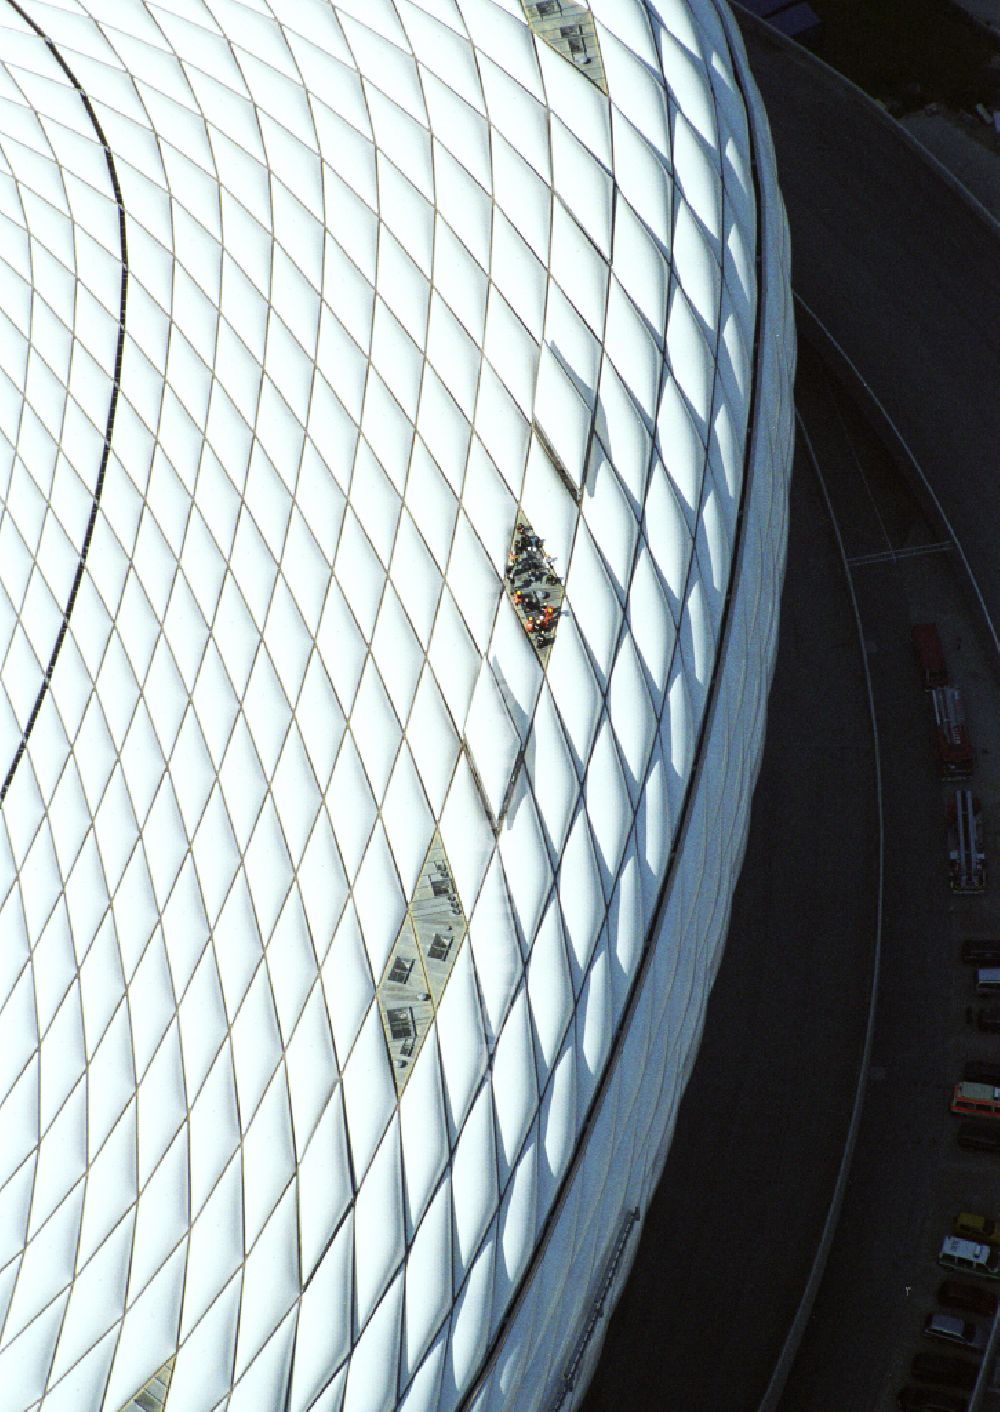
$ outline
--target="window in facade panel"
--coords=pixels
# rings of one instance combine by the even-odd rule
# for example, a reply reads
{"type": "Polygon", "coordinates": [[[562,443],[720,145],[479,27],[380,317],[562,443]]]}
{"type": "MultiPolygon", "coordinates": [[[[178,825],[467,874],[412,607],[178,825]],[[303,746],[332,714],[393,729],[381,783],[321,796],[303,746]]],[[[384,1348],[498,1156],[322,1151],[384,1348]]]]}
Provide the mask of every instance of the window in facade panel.
{"type": "Polygon", "coordinates": [[[376,992],[397,1093],[401,1093],[432,1022],[467,930],[465,914],[440,834],[435,831],[376,992]]]}
{"type": "Polygon", "coordinates": [[[532,32],[572,64],[604,94],[608,92],[595,21],[588,6],[570,0],[522,0],[524,13],[532,32]]]}

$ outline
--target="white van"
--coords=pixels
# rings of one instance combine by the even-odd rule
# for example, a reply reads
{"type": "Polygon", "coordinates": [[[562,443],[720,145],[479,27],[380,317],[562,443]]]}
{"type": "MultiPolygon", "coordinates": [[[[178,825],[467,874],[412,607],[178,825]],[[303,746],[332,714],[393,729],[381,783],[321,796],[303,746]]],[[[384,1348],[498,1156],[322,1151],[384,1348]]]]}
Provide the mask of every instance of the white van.
{"type": "Polygon", "coordinates": [[[976,994],[983,996],[995,996],[1000,995],[1000,966],[977,967],[976,976],[976,994]]]}
{"type": "Polygon", "coordinates": [[[1000,1252],[986,1244],[951,1236],[947,1236],[942,1242],[938,1258],[938,1263],[948,1269],[967,1274],[979,1275],[994,1279],[1000,1279],[1000,1252]]]}

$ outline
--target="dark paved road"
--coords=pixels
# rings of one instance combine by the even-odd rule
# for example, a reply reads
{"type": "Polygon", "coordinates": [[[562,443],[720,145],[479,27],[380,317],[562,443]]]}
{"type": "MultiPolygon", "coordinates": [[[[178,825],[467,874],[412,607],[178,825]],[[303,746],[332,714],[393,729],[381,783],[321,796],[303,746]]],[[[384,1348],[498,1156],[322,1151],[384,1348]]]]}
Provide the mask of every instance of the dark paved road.
{"type": "Polygon", "coordinates": [[[738,11],[754,72],[768,111],[791,230],[794,287],[829,328],[881,398],[938,494],[990,603],[1000,608],[1000,555],[997,551],[1000,467],[1000,239],[906,142],[898,129],[804,51],[780,40],[738,11]]]}
{"type": "Polygon", "coordinates": [[[633,1273],[612,1323],[599,1370],[584,1406],[588,1412],[657,1409],[672,1412],[748,1412],[762,1394],[803,1286],[827,1208],[848,1121],[865,1021],[874,921],[874,809],[872,752],[857,636],[828,520],[809,466],[797,463],[780,638],[762,771],[754,801],[747,855],[736,895],[725,957],[709,1005],[704,1041],[682,1107],[663,1179],[650,1209],[633,1273]]]}

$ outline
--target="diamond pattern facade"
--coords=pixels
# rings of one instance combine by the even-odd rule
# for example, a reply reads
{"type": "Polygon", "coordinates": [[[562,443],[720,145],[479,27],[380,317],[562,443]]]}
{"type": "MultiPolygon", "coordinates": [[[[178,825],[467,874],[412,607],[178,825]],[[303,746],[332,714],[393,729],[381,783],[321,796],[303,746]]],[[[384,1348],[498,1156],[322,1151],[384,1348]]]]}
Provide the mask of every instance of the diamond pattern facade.
{"type": "Polygon", "coordinates": [[[505,0],[0,0],[0,1410],[166,1407],[166,1412],[569,1407],[582,1392],[664,1156],[721,948],[759,757],[783,563],[793,360],[785,230],[766,130],[732,18],[709,0],[567,2],[554,39],[552,7],[505,0]],[[555,567],[528,588],[559,617],[537,637],[508,571],[525,532],[555,567]]]}

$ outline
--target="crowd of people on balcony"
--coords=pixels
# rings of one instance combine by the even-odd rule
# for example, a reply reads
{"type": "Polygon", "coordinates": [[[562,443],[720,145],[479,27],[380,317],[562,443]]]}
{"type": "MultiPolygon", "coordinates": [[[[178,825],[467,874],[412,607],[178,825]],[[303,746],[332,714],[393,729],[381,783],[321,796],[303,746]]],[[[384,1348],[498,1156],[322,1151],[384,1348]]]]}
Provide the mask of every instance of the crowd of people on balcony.
{"type": "Polygon", "coordinates": [[[524,523],[519,521],[508,556],[507,579],[512,599],[524,626],[537,648],[544,649],[551,645],[561,612],[561,585],[552,556],[545,551],[543,540],[524,523]]]}

